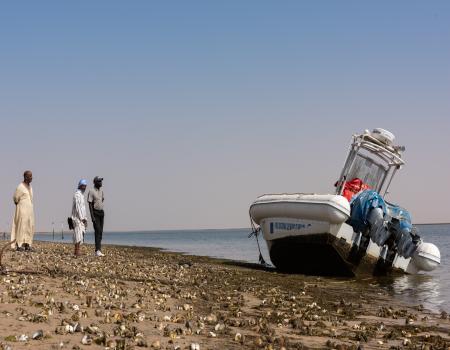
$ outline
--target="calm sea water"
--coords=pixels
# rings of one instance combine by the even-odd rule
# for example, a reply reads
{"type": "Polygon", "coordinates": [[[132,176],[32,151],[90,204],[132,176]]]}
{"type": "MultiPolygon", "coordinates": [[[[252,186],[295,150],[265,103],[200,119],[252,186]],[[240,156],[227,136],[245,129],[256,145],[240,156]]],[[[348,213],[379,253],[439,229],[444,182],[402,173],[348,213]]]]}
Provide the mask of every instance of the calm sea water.
{"type": "MultiPolygon", "coordinates": [[[[166,231],[128,232],[116,232],[104,233],[103,243],[108,244],[157,247],[176,252],[183,252],[187,254],[207,256],[233,260],[257,263],[259,255],[256,240],[247,238],[251,229],[228,229],[226,230],[188,230],[166,231]]],[[[421,304],[434,311],[450,311],[450,224],[438,224],[434,225],[418,225],[419,232],[425,241],[436,244],[441,252],[441,266],[431,273],[416,275],[405,275],[397,277],[381,278],[375,278],[369,282],[376,284],[392,293],[396,297],[413,304],[421,304]]],[[[70,232],[66,232],[63,238],[60,232],[55,234],[54,238],[52,234],[37,234],[36,239],[45,241],[72,242],[72,236],[70,232]]],[[[260,245],[263,256],[268,263],[270,261],[265,243],[260,237],[260,245]]],[[[93,233],[88,233],[85,238],[87,243],[93,243],[93,233]]]]}

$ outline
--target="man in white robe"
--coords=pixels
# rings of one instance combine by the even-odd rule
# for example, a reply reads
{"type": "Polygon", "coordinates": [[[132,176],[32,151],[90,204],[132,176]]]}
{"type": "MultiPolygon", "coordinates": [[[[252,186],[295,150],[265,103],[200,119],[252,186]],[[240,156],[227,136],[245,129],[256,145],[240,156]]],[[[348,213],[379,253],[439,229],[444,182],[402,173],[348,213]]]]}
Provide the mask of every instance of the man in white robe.
{"type": "Polygon", "coordinates": [[[12,244],[12,248],[15,248],[19,251],[31,251],[35,229],[35,224],[33,202],[33,191],[31,184],[33,177],[31,171],[28,170],[24,172],[24,181],[19,184],[14,194],[13,199],[16,208],[13,220],[11,232],[11,242],[16,241],[12,244]]]}
{"type": "Polygon", "coordinates": [[[84,194],[87,186],[87,181],[83,179],[79,181],[78,188],[75,193],[73,197],[72,212],[71,216],[74,228],[73,241],[75,246],[74,251],[75,258],[81,255],[80,246],[83,241],[86,230],[87,224],[87,218],[84,194]]]}

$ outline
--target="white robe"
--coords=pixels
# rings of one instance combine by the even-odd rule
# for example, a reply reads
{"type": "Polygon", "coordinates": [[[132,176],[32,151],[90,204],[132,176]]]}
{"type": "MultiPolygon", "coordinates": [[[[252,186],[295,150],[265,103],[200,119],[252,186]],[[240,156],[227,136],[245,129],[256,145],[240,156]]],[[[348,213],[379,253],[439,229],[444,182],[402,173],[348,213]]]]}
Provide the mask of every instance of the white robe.
{"type": "MultiPolygon", "coordinates": [[[[25,243],[32,245],[35,229],[35,224],[33,202],[33,191],[31,185],[29,185],[29,189],[24,183],[18,185],[13,197],[13,200],[16,205],[16,208],[13,220],[11,232],[11,241],[16,240],[16,244],[20,247],[25,243]]],[[[14,249],[14,244],[12,246],[14,249]]]]}
{"type": "Polygon", "coordinates": [[[86,227],[83,222],[83,220],[87,220],[85,201],[84,195],[81,190],[77,190],[73,196],[72,213],[71,217],[73,221],[74,226],[73,243],[80,243],[83,241],[85,232],[86,231],[86,227]]]}

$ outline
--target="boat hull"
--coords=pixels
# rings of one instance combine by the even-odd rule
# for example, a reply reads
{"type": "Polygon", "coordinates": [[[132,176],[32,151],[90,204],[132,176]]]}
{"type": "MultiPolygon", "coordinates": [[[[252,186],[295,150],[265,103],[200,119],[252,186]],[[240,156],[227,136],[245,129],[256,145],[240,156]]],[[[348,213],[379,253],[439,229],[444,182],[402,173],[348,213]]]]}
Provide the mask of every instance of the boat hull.
{"type": "Polygon", "coordinates": [[[334,235],[329,233],[318,233],[307,235],[296,235],[273,240],[267,242],[271,261],[278,270],[288,273],[300,273],[310,275],[351,277],[359,275],[385,275],[393,273],[404,273],[404,270],[393,265],[391,261],[367,254],[367,250],[355,244],[351,244],[342,238],[338,238],[334,235]]]}
{"type": "Polygon", "coordinates": [[[296,236],[291,236],[273,240],[267,242],[271,261],[277,269],[284,272],[299,273],[311,275],[338,276],[354,276],[352,265],[347,262],[345,258],[345,251],[341,252],[336,246],[336,237],[328,233],[316,234],[296,236]]]}

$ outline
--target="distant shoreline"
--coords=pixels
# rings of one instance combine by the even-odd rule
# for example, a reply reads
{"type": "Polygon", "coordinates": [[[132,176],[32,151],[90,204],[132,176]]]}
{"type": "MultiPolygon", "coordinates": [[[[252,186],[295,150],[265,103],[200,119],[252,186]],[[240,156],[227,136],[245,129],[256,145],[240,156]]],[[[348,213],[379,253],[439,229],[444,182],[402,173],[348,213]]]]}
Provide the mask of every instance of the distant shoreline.
{"type": "MultiPolygon", "coordinates": [[[[167,233],[184,231],[185,232],[194,232],[217,231],[234,231],[247,230],[251,233],[251,228],[250,227],[246,228],[227,228],[219,229],[215,228],[211,229],[165,229],[157,230],[159,229],[143,230],[112,230],[104,231],[104,233],[153,233],[151,232],[158,233],[167,233]]],[[[36,231],[35,234],[53,234],[53,231],[36,231]]],[[[61,230],[55,231],[55,235],[61,234],[61,230]]],[[[65,233],[70,231],[68,228],[63,230],[65,233]]],[[[93,231],[87,231],[88,234],[93,233],[93,231]]]]}
{"type": "MultiPolygon", "coordinates": [[[[185,232],[214,231],[226,231],[224,230],[230,231],[247,230],[251,231],[251,227],[245,228],[222,228],[200,229],[167,229],[135,230],[117,230],[105,231],[105,233],[149,233],[153,232],[158,233],[165,232],[169,233],[172,232],[187,231],[185,232]]],[[[450,225],[450,222],[440,222],[438,223],[414,223],[413,225],[421,226],[440,225],[450,225]]],[[[53,232],[49,231],[38,231],[34,234],[53,234],[53,232]]],[[[57,230],[59,231],[55,231],[55,235],[60,234],[62,230],[57,230]]],[[[69,229],[65,229],[64,232],[69,232],[69,229]]],[[[93,233],[93,231],[88,231],[87,234],[93,233]]]]}

